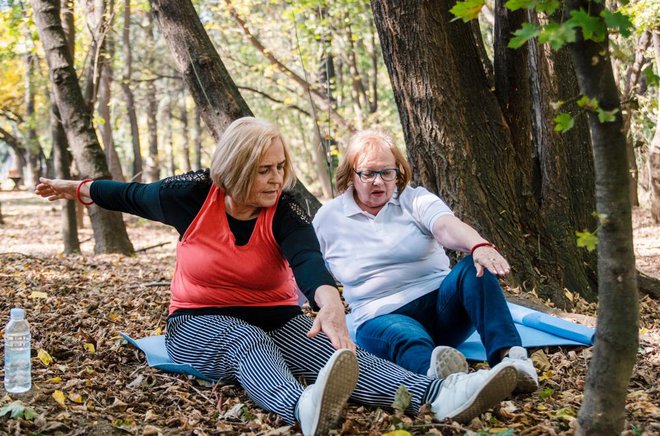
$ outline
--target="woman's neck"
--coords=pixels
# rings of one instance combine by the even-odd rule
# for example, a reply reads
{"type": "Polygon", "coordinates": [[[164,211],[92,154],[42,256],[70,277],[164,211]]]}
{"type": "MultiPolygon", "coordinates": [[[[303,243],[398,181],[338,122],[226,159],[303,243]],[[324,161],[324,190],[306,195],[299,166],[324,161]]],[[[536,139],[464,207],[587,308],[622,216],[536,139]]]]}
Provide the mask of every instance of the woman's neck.
{"type": "Polygon", "coordinates": [[[227,213],[232,217],[238,220],[246,221],[257,217],[259,213],[260,208],[253,206],[236,202],[231,196],[225,194],[225,208],[227,213]]]}

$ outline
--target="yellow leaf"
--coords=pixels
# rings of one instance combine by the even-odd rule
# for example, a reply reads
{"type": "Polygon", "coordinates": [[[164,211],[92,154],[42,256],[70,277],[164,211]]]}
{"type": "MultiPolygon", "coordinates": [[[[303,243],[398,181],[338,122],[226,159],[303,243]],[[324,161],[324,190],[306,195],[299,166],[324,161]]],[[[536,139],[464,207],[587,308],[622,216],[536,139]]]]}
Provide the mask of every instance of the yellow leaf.
{"type": "Polygon", "coordinates": [[[65,396],[63,392],[59,390],[55,390],[52,395],[52,396],[55,400],[61,407],[65,408],[65,396]]]}
{"type": "Polygon", "coordinates": [[[160,326],[153,331],[151,335],[154,336],[158,336],[162,334],[162,329],[160,326]]]}
{"type": "Polygon", "coordinates": [[[89,352],[90,353],[95,353],[95,346],[91,343],[85,343],[83,346],[85,350],[89,352]]]}
{"type": "Polygon", "coordinates": [[[46,298],[48,297],[48,294],[46,292],[34,291],[33,291],[30,296],[31,299],[46,298]]]}
{"type": "Polygon", "coordinates": [[[62,378],[58,376],[56,377],[54,377],[48,380],[46,380],[50,383],[60,383],[62,382],[62,378]]]}
{"type": "Polygon", "coordinates": [[[383,436],[409,436],[412,434],[411,433],[405,430],[398,429],[390,432],[384,433],[383,436]]]}
{"type": "Polygon", "coordinates": [[[71,392],[73,393],[69,393],[68,396],[69,400],[70,400],[75,403],[81,404],[83,403],[83,399],[81,395],[77,393],[71,392]]]}
{"type": "Polygon", "coordinates": [[[52,363],[53,359],[47,351],[43,349],[39,349],[38,352],[38,357],[42,363],[46,366],[48,366],[52,363]]]}
{"type": "Polygon", "coordinates": [[[108,314],[108,318],[112,321],[115,322],[119,320],[121,316],[113,312],[111,312],[108,314]]]}

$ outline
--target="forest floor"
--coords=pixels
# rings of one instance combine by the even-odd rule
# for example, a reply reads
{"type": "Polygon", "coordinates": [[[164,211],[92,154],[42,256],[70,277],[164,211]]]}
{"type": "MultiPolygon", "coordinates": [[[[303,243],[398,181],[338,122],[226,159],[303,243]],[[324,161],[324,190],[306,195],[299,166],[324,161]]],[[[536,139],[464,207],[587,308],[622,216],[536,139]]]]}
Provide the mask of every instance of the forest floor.
{"type": "MultiPolygon", "coordinates": [[[[60,215],[58,205],[46,202],[27,192],[0,192],[0,202],[5,222],[0,229],[0,324],[4,326],[11,306],[23,305],[32,327],[33,343],[33,389],[28,394],[11,397],[0,389],[0,434],[239,434],[272,435],[297,433],[300,428],[287,426],[273,414],[257,409],[238,386],[205,383],[183,375],[168,374],[148,367],[142,354],[122,340],[118,332],[125,332],[134,337],[163,334],[169,296],[168,285],[175,259],[176,233],[165,226],[126,216],[130,237],[136,249],[166,243],[129,257],[117,255],[92,256],[93,240],[89,225],[80,230],[83,255],[61,256],[60,215]],[[20,418],[10,418],[10,403],[20,418]]],[[[394,412],[350,405],[345,422],[337,433],[378,435],[402,429],[413,434],[494,434],[548,435],[573,433],[581,401],[591,349],[550,347],[536,350],[533,357],[541,378],[541,387],[535,394],[515,396],[465,426],[450,422],[433,423],[427,410],[416,417],[397,416],[394,412]]],[[[640,301],[640,345],[626,403],[626,435],[660,434],[660,305],[644,295],[640,301]]],[[[660,226],[652,224],[648,210],[636,209],[634,216],[635,247],[639,269],[660,279],[660,226]]],[[[578,299],[575,312],[588,317],[595,317],[595,306],[578,299]]]]}

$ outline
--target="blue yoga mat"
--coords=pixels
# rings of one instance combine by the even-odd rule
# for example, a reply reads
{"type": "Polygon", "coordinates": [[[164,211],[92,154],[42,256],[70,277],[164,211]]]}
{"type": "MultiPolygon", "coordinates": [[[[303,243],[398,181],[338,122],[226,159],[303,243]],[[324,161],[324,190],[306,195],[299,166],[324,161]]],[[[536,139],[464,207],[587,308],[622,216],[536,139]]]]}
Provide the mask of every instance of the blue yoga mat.
{"type": "MultiPolygon", "coordinates": [[[[595,332],[593,328],[571,322],[518,305],[512,303],[508,303],[515,325],[521,337],[523,346],[530,348],[545,346],[592,346],[595,332]]],[[[166,351],[164,336],[149,336],[137,340],[120,331],[121,336],[134,346],[144,352],[149,366],[168,372],[189,374],[204,380],[212,381],[187,364],[176,364],[171,361],[166,351]]],[[[457,348],[470,360],[483,361],[487,360],[486,354],[479,335],[476,331],[462,344],[457,348]]]]}

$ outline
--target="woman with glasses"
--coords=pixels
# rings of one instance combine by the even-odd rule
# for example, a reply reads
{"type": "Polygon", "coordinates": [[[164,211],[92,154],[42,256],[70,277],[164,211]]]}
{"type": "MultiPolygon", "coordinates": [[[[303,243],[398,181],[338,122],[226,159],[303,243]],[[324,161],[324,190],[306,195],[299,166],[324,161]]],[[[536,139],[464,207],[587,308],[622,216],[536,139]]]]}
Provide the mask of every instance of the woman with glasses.
{"type": "Polygon", "coordinates": [[[530,393],[538,388],[538,376],[517,332],[497,278],[510,273],[510,266],[494,245],[486,240],[473,228],[456,217],[442,200],[422,187],[410,187],[410,166],[391,138],[380,131],[366,130],[354,135],[336,172],[336,186],[341,195],[324,205],[317,213],[313,223],[327,267],[344,286],[343,295],[352,310],[348,317],[349,330],[359,346],[416,373],[436,377],[440,376],[438,368],[449,364],[454,370],[468,371],[464,357],[455,349],[476,330],[481,336],[491,367],[502,361],[514,363],[517,373],[516,390],[530,393]],[[451,269],[445,248],[469,254],[451,269]]]}
{"type": "Polygon", "coordinates": [[[508,395],[515,384],[515,369],[507,364],[472,374],[454,374],[443,381],[416,374],[355,347],[347,332],[343,306],[333,278],[326,270],[309,217],[286,191],[296,182],[290,155],[277,126],[250,116],[236,120],[226,129],[215,150],[210,170],[197,171],[147,184],[95,180],[72,181],[41,179],[36,194],[51,200],[76,199],[82,203],[133,214],[173,226],[179,233],[176,264],[171,285],[171,297],[167,321],[166,344],[168,355],[175,363],[188,364],[212,380],[241,385],[257,406],[278,414],[288,425],[298,421],[304,435],[326,435],[337,421],[348,399],[382,408],[390,408],[400,386],[405,385],[412,396],[407,412],[417,414],[423,404],[429,403],[435,418],[468,421],[508,395]],[[301,289],[317,313],[315,320],[303,315],[298,303],[297,286],[301,289]],[[305,388],[299,379],[303,379],[310,385],[305,388]]]}

